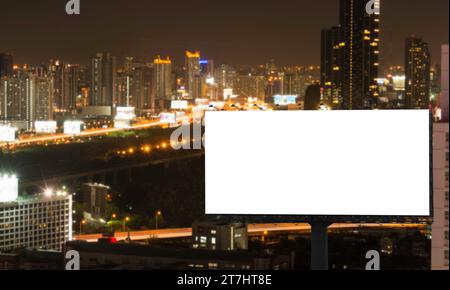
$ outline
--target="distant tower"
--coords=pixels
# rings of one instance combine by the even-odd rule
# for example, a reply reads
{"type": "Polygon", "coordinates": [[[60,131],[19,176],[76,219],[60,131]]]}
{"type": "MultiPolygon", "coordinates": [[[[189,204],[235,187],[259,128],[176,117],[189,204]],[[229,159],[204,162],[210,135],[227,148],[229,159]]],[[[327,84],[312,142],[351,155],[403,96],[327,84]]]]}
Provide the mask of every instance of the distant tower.
{"type": "Polygon", "coordinates": [[[430,54],[428,44],[422,41],[422,39],[414,37],[406,38],[405,51],[405,73],[406,77],[405,84],[406,97],[405,100],[405,108],[412,109],[426,109],[429,107],[430,99],[430,54]]]}
{"type": "Polygon", "coordinates": [[[343,55],[345,44],[342,39],[342,30],[338,27],[333,27],[329,29],[323,29],[321,35],[321,85],[324,90],[324,103],[330,107],[339,108],[342,106],[343,69],[343,55]]]}
{"type": "Polygon", "coordinates": [[[54,107],[57,111],[61,111],[66,109],[65,98],[65,84],[66,86],[65,79],[66,79],[65,74],[66,72],[64,68],[64,64],[59,60],[51,60],[49,66],[49,72],[51,76],[53,84],[53,94],[52,99],[54,103],[54,107]]]}
{"type": "Polygon", "coordinates": [[[80,74],[78,65],[68,64],[65,68],[65,76],[64,80],[65,82],[64,107],[71,110],[75,109],[78,95],[81,93],[79,90],[80,74]]]}
{"type": "Polygon", "coordinates": [[[186,80],[187,90],[190,99],[195,99],[201,97],[201,77],[200,56],[200,51],[190,52],[192,51],[186,51],[186,80]]]}
{"type": "Polygon", "coordinates": [[[13,56],[10,54],[4,53],[0,53],[0,77],[4,77],[5,76],[9,77],[12,76],[13,72],[13,56]]]}
{"type": "Polygon", "coordinates": [[[154,66],[153,73],[153,92],[152,94],[156,104],[156,109],[163,109],[166,102],[164,101],[170,101],[172,98],[172,63],[169,57],[162,59],[158,56],[153,62],[154,66]]]}
{"type": "Polygon", "coordinates": [[[91,57],[91,82],[90,101],[90,105],[95,106],[113,106],[116,101],[116,58],[109,53],[105,52],[106,53],[99,53],[91,57]]]}

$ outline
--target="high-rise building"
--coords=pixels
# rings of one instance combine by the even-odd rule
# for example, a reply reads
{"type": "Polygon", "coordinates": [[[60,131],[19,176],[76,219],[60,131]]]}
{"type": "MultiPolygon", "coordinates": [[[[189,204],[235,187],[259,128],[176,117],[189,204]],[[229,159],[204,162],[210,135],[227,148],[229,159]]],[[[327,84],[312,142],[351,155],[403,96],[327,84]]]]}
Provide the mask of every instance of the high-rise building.
{"type": "Polygon", "coordinates": [[[201,60],[199,61],[201,73],[202,76],[207,78],[214,77],[214,60],[201,60]]]}
{"type": "Polygon", "coordinates": [[[448,86],[449,82],[448,65],[448,44],[442,46],[441,69],[441,84],[442,88],[441,99],[441,120],[433,124],[433,189],[434,215],[432,227],[432,247],[431,262],[433,270],[449,270],[449,134],[448,111],[448,86]]]}
{"type": "Polygon", "coordinates": [[[441,62],[441,88],[440,107],[442,111],[441,118],[443,122],[449,122],[449,48],[448,44],[444,44],[446,45],[442,45],[441,62]]]}
{"type": "Polygon", "coordinates": [[[41,76],[36,76],[34,80],[35,80],[35,120],[53,120],[53,103],[52,101],[53,83],[48,75],[43,75],[41,76]]]}
{"type": "Polygon", "coordinates": [[[65,80],[65,76],[66,70],[65,72],[64,64],[59,60],[51,60],[48,71],[52,78],[53,86],[53,94],[52,99],[54,104],[53,105],[55,112],[60,113],[66,111],[67,107],[66,99],[65,94],[65,87],[66,83],[65,80]]]}
{"type": "Polygon", "coordinates": [[[405,108],[410,109],[428,109],[430,102],[430,54],[428,44],[422,41],[422,39],[414,37],[406,38],[405,47],[405,108]]]}
{"type": "Polygon", "coordinates": [[[31,73],[28,69],[24,68],[16,71],[11,77],[2,77],[0,85],[0,97],[2,110],[0,111],[0,115],[3,120],[11,122],[20,121],[24,124],[21,129],[31,130],[33,128],[33,124],[35,120],[35,103],[36,99],[35,82],[35,75],[31,73]]]}
{"type": "Polygon", "coordinates": [[[139,111],[145,110],[150,108],[151,94],[150,90],[150,86],[151,80],[149,76],[151,74],[151,70],[148,66],[142,65],[144,66],[139,66],[134,68],[131,75],[132,77],[131,94],[133,97],[133,101],[132,105],[139,111]]]}
{"type": "Polygon", "coordinates": [[[433,124],[433,201],[434,205],[433,212],[434,215],[432,227],[432,245],[431,262],[433,270],[449,270],[449,124],[446,122],[438,122],[433,124]]]}
{"type": "Polygon", "coordinates": [[[0,118],[5,121],[10,122],[18,122],[24,125],[20,129],[31,130],[34,128],[34,122],[37,120],[51,120],[53,117],[53,106],[52,99],[54,91],[53,88],[53,77],[41,68],[29,69],[24,68],[22,69],[17,69],[11,77],[4,77],[0,79],[0,118]]]}
{"type": "Polygon", "coordinates": [[[29,131],[33,130],[34,126],[34,123],[36,119],[36,106],[35,108],[36,100],[36,92],[35,90],[36,76],[32,74],[31,74],[26,78],[25,83],[25,103],[26,101],[25,108],[25,113],[26,129],[29,131]]]}
{"type": "MultiPolygon", "coordinates": [[[[292,95],[296,95],[302,98],[306,93],[308,86],[318,84],[320,81],[320,67],[314,66],[309,66],[307,67],[301,66],[286,67],[282,76],[283,90],[282,89],[283,94],[292,95]]],[[[270,81],[270,75],[267,80],[270,81]]],[[[268,95],[269,98],[274,97],[269,95],[268,95]]]]}
{"type": "Polygon", "coordinates": [[[250,73],[246,74],[240,74],[236,76],[235,83],[235,89],[238,96],[245,97],[249,97],[256,98],[261,101],[265,100],[264,99],[265,89],[265,80],[264,76],[253,75],[254,74],[250,73]]]}
{"type": "Polygon", "coordinates": [[[80,76],[79,65],[69,64],[65,66],[64,89],[65,87],[64,94],[64,106],[66,110],[74,110],[77,106],[77,99],[80,94],[81,96],[80,83],[80,76]]]}
{"type": "Polygon", "coordinates": [[[134,64],[134,58],[132,57],[125,57],[125,59],[123,67],[123,71],[126,73],[131,73],[131,71],[132,71],[134,67],[133,62],[134,64]]]}
{"type": "Polygon", "coordinates": [[[324,90],[324,97],[323,101],[328,107],[340,108],[343,101],[342,97],[343,83],[343,55],[345,44],[343,41],[342,35],[340,27],[332,27],[331,29],[322,29],[321,40],[321,85],[324,90]]]}
{"type": "Polygon", "coordinates": [[[441,65],[437,64],[431,68],[430,71],[430,101],[436,101],[441,91],[441,65]]]}
{"type": "Polygon", "coordinates": [[[201,78],[200,55],[199,51],[192,52],[190,51],[186,51],[186,65],[185,63],[186,75],[185,79],[186,83],[186,88],[190,99],[195,99],[201,97],[201,78]]]}
{"type": "Polygon", "coordinates": [[[13,72],[13,56],[10,54],[4,53],[0,53],[0,77],[4,77],[5,76],[9,77],[12,76],[13,72]]]}
{"type": "Polygon", "coordinates": [[[212,100],[216,100],[217,98],[217,86],[215,78],[215,71],[214,60],[200,60],[201,78],[201,89],[200,96],[203,98],[208,98],[212,100]]]}
{"type": "Polygon", "coordinates": [[[156,109],[164,109],[166,101],[172,100],[172,96],[173,92],[172,87],[172,63],[169,57],[163,59],[158,56],[153,63],[153,89],[152,98],[155,102],[156,109]]]}
{"type": "Polygon", "coordinates": [[[284,73],[276,71],[272,71],[271,73],[266,76],[266,80],[265,97],[266,101],[270,102],[273,100],[273,96],[278,95],[284,95],[284,73]]]}
{"type": "Polygon", "coordinates": [[[370,0],[340,0],[340,28],[342,32],[343,58],[342,65],[335,67],[343,72],[343,84],[342,88],[343,102],[342,109],[366,109],[374,107],[378,96],[377,85],[376,80],[378,76],[379,58],[380,32],[379,28],[380,16],[379,10],[380,6],[380,0],[375,0],[376,11],[371,14],[367,14],[366,7],[370,0]]]}
{"type": "MultiPolygon", "coordinates": [[[[45,194],[33,196],[18,196],[17,194],[13,197],[0,202],[0,251],[5,251],[23,248],[45,249],[61,251],[64,244],[72,239],[72,196],[63,191],[55,193],[48,191],[45,194]]],[[[0,179],[4,183],[9,181],[0,179]]]]}
{"type": "Polygon", "coordinates": [[[130,73],[123,71],[119,70],[117,73],[116,82],[116,86],[117,86],[116,90],[117,100],[117,106],[128,106],[133,102],[131,92],[131,87],[132,77],[130,73]]]}
{"type": "Polygon", "coordinates": [[[130,106],[135,107],[137,113],[140,114],[152,107],[152,87],[151,87],[153,75],[152,68],[153,64],[148,64],[141,62],[134,61],[132,57],[127,57],[122,68],[118,70],[116,82],[116,99],[115,106],[130,106]]]}
{"type": "Polygon", "coordinates": [[[218,91],[218,95],[219,99],[223,99],[224,95],[224,90],[229,89],[233,89],[235,85],[235,81],[237,73],[235,68],[229,65],[225,64],[222,64],[216,68],[215,71],[215,80],[217,84],[218,91]]]}
{"type": "Polygon", "coordinates": [[[107,52],[102,53],[98,53],[91,57],[91,81],[90,100],[89,102],[91,106],[113,106],[116,102],[116,58],[107,52]]]}

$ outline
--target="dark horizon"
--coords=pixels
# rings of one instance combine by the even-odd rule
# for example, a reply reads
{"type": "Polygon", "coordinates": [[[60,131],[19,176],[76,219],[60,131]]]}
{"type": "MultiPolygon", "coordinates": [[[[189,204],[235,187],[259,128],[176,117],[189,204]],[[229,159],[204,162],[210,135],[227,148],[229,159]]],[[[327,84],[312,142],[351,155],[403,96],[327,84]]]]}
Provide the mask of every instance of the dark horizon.
{"type": "MultiPolygon", "coordinates": [[[[213,59],[218,63],[248,66],[262,64],[273,58],[280,65],[318,65],[320,61],[320,30],[339,24],[339,0],[280,0],[276,1],[264,0],[228,0],[223,2],[203,0],[183,1],[167,0],[163,2],[134,0],[81,0],[81,15],[71,16],[65,14],[66,0],[44,0],[38,1],[16,0],[5,0],[0,11],[0,52],[12,53],[16,64],[39,64],[55,58],[74,63],[88,63],[89,56],[99,51],[109,51],[117,57],[120,64],[126,55],[150,62],[155,55],[170,56],[178,67],[183,64],[184,50],[200,50],[204,58],[213,59]]],[[[381,65],[393,64],[403,65],[404,43],[407,37],[413,35],[420,37],[430,44],[433,64],[440,63],[440,46],[448,42],[449,0],[402,0],[390,1],[382,0],[381,19],[381,65]]]]}

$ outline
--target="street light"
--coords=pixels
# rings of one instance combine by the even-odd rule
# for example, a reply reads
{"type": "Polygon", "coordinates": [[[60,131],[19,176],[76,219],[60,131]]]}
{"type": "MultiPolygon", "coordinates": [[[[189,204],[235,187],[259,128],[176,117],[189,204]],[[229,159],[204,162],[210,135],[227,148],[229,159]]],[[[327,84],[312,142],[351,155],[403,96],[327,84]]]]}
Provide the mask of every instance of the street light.
{"type": "Polygon", "coordinates": [[[81,220],[80,223],[80,229],[79,230],[81,236],[82,233],[82,226],[86,224],[86,220],[81,220]]]}
{"type": "Polygon", "coordinates": [[[266,241],[268,235],[268,231],[266,229],[263,233],[262,240],[263,243],[266,242],[266,241]]]}
{"type": "Polygon", "coordinates": [[[123,232],[126,232],[126,222],[129,222],[130,220],[130,218],[128,217],[126,217],[123,222],[123,232]]]}
{"type": "Polygon", "coordinates": [[[109,223],[111,227],[111,232],[114,232],[114,225],[113,221],[117,219],[117,214],[113,213],[111,216],[111,221],[109,223]]]}
{"type": "Polygon", "coordinates": [[[155,227],[157,231],[158,228],[158,217],[162,215],[162,213],[160,210],[156,212],[155,215],[155,227]]]}

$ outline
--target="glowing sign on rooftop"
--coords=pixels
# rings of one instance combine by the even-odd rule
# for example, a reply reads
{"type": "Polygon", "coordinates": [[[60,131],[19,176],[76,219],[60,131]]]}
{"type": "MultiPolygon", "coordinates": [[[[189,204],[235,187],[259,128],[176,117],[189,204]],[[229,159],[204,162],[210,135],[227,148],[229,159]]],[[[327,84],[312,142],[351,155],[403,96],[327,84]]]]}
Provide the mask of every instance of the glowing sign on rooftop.
{"type": "Polygon", "coordinates": [[[18,197],[18,178],[14,175],[0,175],[0,203],[4,202],[8,202],[15,201],[18,197]]]}

